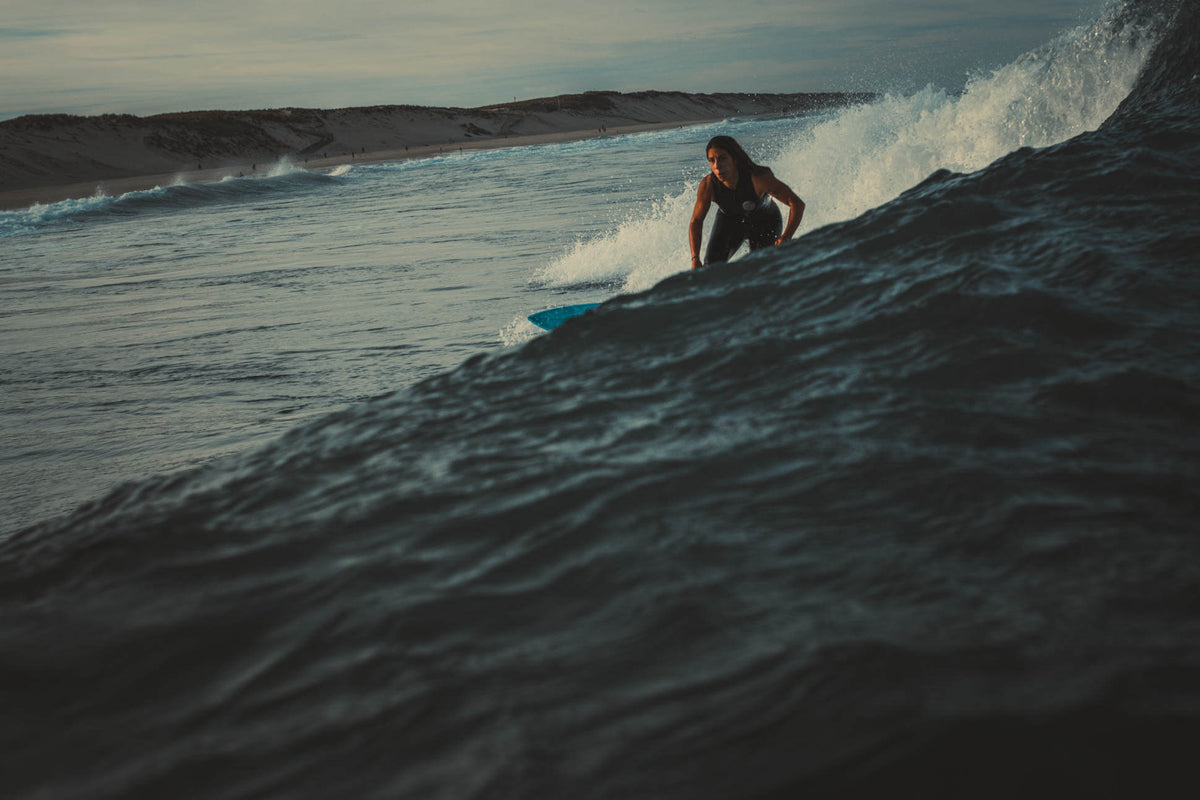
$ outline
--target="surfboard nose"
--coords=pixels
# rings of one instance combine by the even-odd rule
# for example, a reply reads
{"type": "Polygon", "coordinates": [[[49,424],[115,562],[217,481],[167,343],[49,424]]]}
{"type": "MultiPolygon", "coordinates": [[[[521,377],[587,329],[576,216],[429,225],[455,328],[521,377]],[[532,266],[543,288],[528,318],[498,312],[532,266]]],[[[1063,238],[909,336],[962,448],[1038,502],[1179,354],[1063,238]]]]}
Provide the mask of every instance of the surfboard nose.
{"type": "Polygon", "coordinates": [[[551,330],[559,326],[568,319],[581,315],[596,307],[601,303],[583,303],[553,308],[532,314],[528,318],[531,323],[546,330],[551,330]]]}

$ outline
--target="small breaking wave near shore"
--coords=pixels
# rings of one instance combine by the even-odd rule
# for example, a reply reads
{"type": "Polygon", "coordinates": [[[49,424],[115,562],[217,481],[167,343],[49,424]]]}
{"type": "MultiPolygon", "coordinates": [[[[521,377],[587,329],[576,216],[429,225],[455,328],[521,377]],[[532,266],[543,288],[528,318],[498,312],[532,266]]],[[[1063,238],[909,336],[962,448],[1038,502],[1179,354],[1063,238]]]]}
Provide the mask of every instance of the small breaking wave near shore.
{"type": "Polygon", "coordinates": [[[118,195],[99,193],[87,198],[68,199],[46,204],[36,204],[26,209],[0,212],[0,238],[33,232],[47,225],[106,215],[126,215],[145,212],[188,208],[216,202],[235,202],[305,189],[345,176],[351,171],[352,165],[343,165],[328,171],[308,171],[285,159],[249,177],[244,174],[228,175],[216,182],[190,183],[180,179],[168,185],[126,192],[118,195]]]}

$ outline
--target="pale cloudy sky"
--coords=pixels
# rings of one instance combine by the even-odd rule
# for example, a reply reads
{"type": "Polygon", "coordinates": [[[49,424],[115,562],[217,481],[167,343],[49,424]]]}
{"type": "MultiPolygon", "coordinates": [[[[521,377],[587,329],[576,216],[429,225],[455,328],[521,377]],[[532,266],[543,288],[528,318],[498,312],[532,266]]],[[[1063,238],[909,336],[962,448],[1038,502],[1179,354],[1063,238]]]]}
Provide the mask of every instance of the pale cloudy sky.
{"type": "Polygon", "coordinates": [[[26,113],[152,113],[213,108],[334,107],[386,104],[472,107],[511,100],[598,89],[769,92],[907,89],[931,83],[948,88],[960,86],[968,72],[992,69],[1095,15],[1109,0],[586,0],[89,0],[0,0],[0,120],[26,113]]]}

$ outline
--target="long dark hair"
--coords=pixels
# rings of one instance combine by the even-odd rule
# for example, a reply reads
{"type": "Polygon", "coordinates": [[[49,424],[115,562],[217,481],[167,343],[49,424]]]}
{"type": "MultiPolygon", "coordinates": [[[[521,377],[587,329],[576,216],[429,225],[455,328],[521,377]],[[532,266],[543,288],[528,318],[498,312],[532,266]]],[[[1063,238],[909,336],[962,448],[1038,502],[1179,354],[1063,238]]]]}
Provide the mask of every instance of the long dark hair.
{"type": "Polygon", "coordinates": [[[733,159],[740,173],[753,174],[758,172],[763,168],[754,162],[742,147],[732,136],[719,135],[710,139],[705,149],[706,158],[709,151],[715,147],[727,151],[733,159]]]}

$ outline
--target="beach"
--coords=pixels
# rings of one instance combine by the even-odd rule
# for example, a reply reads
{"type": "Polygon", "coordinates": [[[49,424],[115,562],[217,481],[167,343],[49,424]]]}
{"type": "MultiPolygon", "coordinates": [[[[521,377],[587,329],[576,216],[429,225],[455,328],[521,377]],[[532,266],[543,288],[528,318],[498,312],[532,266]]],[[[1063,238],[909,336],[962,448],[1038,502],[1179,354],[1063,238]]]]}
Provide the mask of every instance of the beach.
{"type": "Polygon", "coordinates": [[[291,108],[265,110],[183,112],[144,117],[128,115],[79,116],[33,115],[0,122],[0,209],[11,209],[103,194],[109,196],[166,185],[217,181],[230,176],[265,174],[282,160],[312,168],[418,158],[461,150],[523,146],[711,122],[730,117],[764,117],[799,113],[871,99],[867,96],[834,92],[783,94],[650,92],[622,93],[597,91],[464,109],[397,105],[327,110],[291,108]]]}

